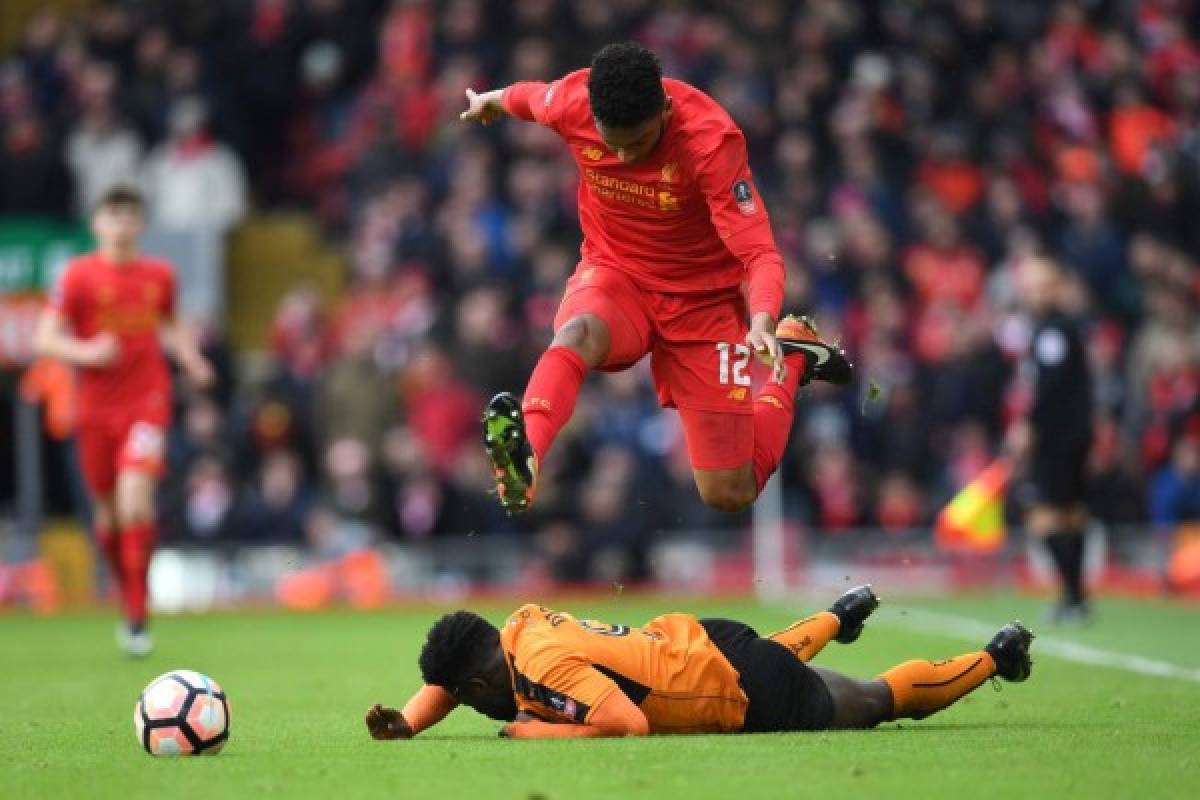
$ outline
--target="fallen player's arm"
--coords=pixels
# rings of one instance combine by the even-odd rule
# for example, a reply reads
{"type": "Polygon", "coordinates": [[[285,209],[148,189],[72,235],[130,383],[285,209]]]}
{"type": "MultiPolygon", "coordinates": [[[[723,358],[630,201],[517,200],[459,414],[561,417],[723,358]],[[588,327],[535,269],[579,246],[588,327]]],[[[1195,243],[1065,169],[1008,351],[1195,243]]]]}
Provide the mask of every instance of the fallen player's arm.
{"type": "Polygon", "coordinates": [[[366,725],[371,736],[378,740],[408,739],[438,723],[457,707],[457,703],[445,689],[431,685],[425,685],[408,701],[402,711],[376,704],[369,709],[366,716],[366,725]]]}
{"type": "Polygon", "coordinates": [[[555,723],[538,720],[519,721],[504,727],[500,733],[501,737],[522,739],[569,738],[594,738],[649,735],[649,723],[644,713],[622,691],[612,693],[590,713],[587,724],[565,723],[555,723]]]}

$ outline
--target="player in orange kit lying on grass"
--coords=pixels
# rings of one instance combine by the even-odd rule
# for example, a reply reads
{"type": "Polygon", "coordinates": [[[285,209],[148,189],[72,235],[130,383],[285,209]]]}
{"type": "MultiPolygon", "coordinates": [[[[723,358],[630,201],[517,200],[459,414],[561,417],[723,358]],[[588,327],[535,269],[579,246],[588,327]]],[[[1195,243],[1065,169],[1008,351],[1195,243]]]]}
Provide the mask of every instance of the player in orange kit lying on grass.
{"type": "Polygon", "coordinates": [[[994,676],[1017,683],[1030,677],[1032,633],[1017,621],[1004,626],[984,649],[941,661],[913,660],[892,668],[874,680],[862,681],[807,663],[830,641],[855,642],[878,601],[869,585],[848,590],[829,608],[764,639],[741,622],[673,613],[660,616],[640,627],[601,623],[528,603],[512,614],[501,631],[469,610],[444,615],[430,630],[419,661],[425,684],[401,710],[374,705],[365,716],[368,730],[375,739],[408,739],[436,724],[460,704],[508,724],[499,733],[510,738],[603,737],[668,733],[742,733],[867,728],[898,718],[923,718],[948,706],[994,676]]]}

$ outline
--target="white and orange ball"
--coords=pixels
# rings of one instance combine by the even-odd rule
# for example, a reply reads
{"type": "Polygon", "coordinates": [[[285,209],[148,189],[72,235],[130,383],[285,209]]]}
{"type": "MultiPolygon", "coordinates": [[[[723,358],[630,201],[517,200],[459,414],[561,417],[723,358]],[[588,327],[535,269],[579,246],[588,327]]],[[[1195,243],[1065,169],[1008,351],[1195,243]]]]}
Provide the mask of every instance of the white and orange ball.
{"type": "Polygon", "coordinates": [[[228,700],[220,685],[209,677],[191,670],[173,670],[157,677],[143,690],[134,708],[134,723],[137,740],[150,755],[171,755],[216,754],[223,748],[229,736],[230,716],[228,700]]]}

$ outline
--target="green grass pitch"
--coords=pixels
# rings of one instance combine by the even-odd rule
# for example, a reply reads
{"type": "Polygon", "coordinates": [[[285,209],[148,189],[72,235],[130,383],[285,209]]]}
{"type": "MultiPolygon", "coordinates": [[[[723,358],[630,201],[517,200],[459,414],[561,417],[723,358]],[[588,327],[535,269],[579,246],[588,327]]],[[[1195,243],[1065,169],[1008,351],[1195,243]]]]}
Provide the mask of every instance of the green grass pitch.
{"type": "MultiPolygon", "coordinates": [[[[1036,664],[1031,682],[995,690],[986,684],[964,703],[925,721],[891,724],[869,732],[743,736],[699,736],[595,741],[520,742],[497,739],[497,724],[463,710],[415,741],[378,743],[367,737],[361,715],[375,700],[400,705],[419,683],[414,660],[426,627],[443,609],[429,607],[368,613],[337,612],[303,615],[250,611],[159,619],[157,652],[140,663],[117,656],[112,642],[113,618],[99,613],[45,619],[0,615],[0,798],[33,798],[426,798],[580,800],[626,798],[790,798],[842,796],[892,798],[1019,798],[1196,797],[1195,771],[1200,768],[1200,683],[1141,675],[1109,667],[1089,667],[1034,652],[1036,664]],[[139,691],[150,678],[171,668],[195,668],[221,681],[231,697],[233,721],[230,743],[215,759],[151,759],[133,739],[131,712],[139,691]]],[[[853,646],[829,645],[818,662],[866,677],[907,658],[948,656],[983,645],[906,622],[905,609],[924,608],[999,624],[1011,617],[1040,620],[1040,602],[1019,596],[893,603],[853,646]]],[[[1200,611],[1164,603],[1109,600],[1100,603],[1098,623],[1083,631],[1042,631],[1047,639],[1067,640],[1200,669],[1200,611]]],[[[814,607],[766,608],[752,602],[643,598],[562,601],[548,604],[580,614],[635,624],[668,609],[744,619],[764,631],[780,627],[814,607]]],[[[518,602],[480,608],[498,622],[518,602]]]]}

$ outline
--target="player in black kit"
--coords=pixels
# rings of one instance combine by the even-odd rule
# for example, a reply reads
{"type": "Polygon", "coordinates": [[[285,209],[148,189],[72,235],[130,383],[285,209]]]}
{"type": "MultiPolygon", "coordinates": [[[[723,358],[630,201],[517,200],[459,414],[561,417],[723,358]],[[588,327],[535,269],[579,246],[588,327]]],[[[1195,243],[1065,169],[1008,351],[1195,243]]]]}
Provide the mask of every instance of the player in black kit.
{"type": "Polygon", "coordinates": [[[1021,264],[1018,275],[1020,301],[1032,318],[1033,326],[1028,354],[1021,368],[1022,378],[1028,381],[1034,397],[1027,418],[1011,428],[1008,443],[1014,453],[1027,456],[1026,465],[1032,496],[1026,515],[1026,532],[1043,540],[1061,577],[1063,596],[1050,617],[1057,622],[1083,622],[1091,615],[1084,588],[1085,467],[1092,440],[1092,389],[1086,351],[1075,322],[1063,311],[1064,278],[1060,265],[1046,258],[1030,258],[1021,264]]]}

